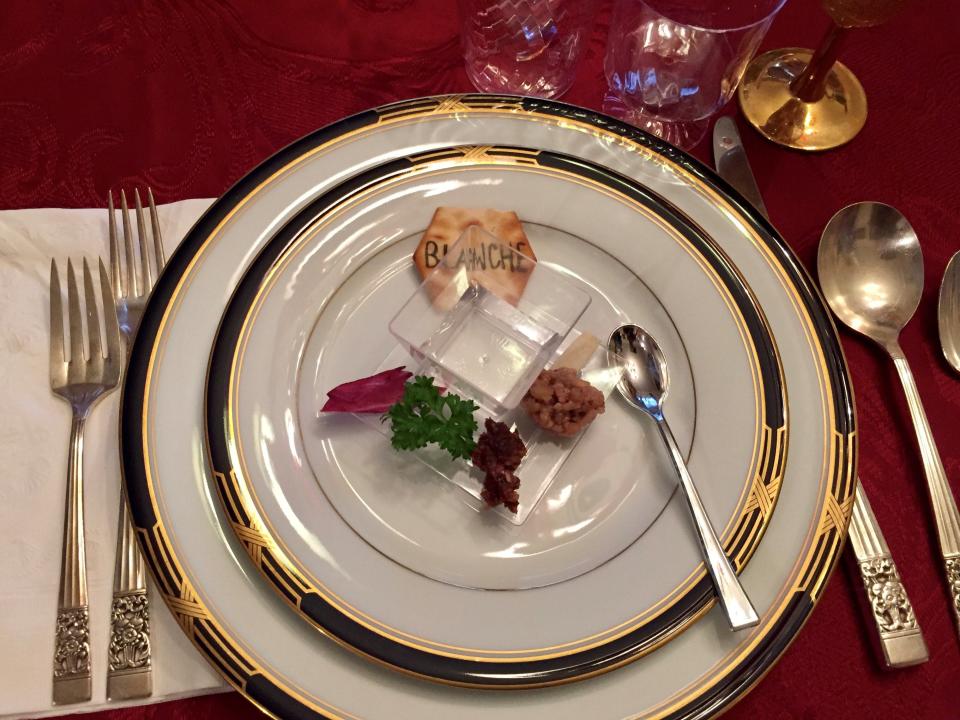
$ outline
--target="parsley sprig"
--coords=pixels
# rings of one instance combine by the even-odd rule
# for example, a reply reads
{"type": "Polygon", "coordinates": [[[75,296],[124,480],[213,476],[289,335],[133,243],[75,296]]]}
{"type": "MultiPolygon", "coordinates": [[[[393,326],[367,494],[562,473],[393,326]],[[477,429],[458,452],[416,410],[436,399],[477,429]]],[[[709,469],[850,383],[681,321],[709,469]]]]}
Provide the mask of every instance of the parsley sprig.
{"type": "Polygon", "coordinates": [[[389,418],[392,426],[391,443],[395,449],[412,450],[425,447],[431,443],[435,443],[455,458],[468,459],[476,444],[473,436],[478,426],[473,414],[479,408],[474,402],[448,392],[442,394],[431,377],[417,376],[405,385],[403,397],[386,412],[383,419],[389,418]]]}

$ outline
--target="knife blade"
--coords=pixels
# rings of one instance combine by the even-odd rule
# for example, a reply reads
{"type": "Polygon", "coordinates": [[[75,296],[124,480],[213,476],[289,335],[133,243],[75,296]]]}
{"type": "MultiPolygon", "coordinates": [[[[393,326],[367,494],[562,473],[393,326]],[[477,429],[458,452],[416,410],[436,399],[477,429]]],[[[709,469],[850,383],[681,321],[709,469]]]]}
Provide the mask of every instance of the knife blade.
{"type": "Polygon", "coordinates": [[[713,135],[713,149],[715,165],[719,175],[729,183],[765,217],[770,219],[754,175],[747,159],[740,135],[733,118],[726,116],[716,120],[713,135]]]}
{"type": "MultiPolygon", "coordinates": [[[[855,556],[885,664],[889,668],[901,668],[925,662],[929,659],[928,650],[908,596],[877,520],[872,511],[866,493],[858,478],[853,512],[849,528],[850,546],[855,556]]],[[[713,138],[714,159],[717,173],[732,186],[765,217],[769,217],[734,121],[731,117],[722,117],[715,123],[713,138]]]]}

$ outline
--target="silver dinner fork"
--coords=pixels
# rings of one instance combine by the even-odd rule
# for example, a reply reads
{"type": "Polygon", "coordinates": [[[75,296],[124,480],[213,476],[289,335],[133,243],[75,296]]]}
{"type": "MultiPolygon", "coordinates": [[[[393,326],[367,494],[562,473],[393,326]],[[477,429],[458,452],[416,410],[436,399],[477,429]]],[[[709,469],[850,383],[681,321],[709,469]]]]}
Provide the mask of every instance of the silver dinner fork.
{"type": "MultiPolygon", "coordinates": [[[[149,619],[149,608],[144,561],[138,547],[127,503],[122,490],[120,504],[108,664],[107,697],[111,699],[128,699],[146,697],[152,694],[152,658],[149,619]]],[[[138,189],[134,191],[139,252],[135,254],[133,236],[125,193],[122,189],[120,194],[123,235],[123,261],[121,261],[112,191],[108,201],[109,250],[117,320],[125,341],[127,359],[150,292],[165,262],[156,207],[152,192],[149,188],[147,192],[153,242],[148,241],[143,207],[138,189]]]]}
{"type": "Polygon", "coordinates": [[[56,705],[90,700],[92,687],[89,640],[89,611],[86,574],[83,505],[83,440],[85,423],[94,404],[103,396],[116,388],[120,374],[120,345],[118,324],[113,311],[113,292],[101,259],[98,265],[106,352],[102,348],[100,322],[94,286],[88,264],[84,258],[83,277],[87,341],[85,342],[81,306],[77,283],[72,263],[67,263],[67,308],[69,332],[69,355],[65,352],[66,339],[64,333],[61,287],[56,262],[51,261],[50,280],[50,381],[52,391],[71,405],[72,419],[68,464],[62,558],[53,668],[53,700],[56,705]]]}

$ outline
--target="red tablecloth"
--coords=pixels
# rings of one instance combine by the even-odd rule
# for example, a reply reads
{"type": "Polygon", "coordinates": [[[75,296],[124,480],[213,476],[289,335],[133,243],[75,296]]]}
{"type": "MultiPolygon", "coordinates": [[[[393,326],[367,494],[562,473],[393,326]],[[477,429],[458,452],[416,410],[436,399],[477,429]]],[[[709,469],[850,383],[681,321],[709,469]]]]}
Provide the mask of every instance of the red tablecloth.
{"type": "MultiPolygon", "coordinates": [[[[453,0],[328,0],[317,3],[195,0],[70,2],[4,0],[0,32],[0,207],[102,206],[111,185],[152,185],[159,201],[218,195],[253,165],[300,135],[349,113],[404,97],[471,90],[461,65],[453,0]]],[[[943,268],[960,243],[956,162],[960,157],[960,20],[953,3],[917,2],[887,26],[853,33],[843,56],[867,88],[871,112],[864,131],[848,147],[822,155],[803,155],[770,145],[743,126],[745,141],[774,223],[811,268],[822,227],[839,207],[864,198],[885,201],[902,208],[923,241],[928,284],[918,313],[903,337],[949,475],[960,492],[960,436],[956,435],[960,383],[940,355],[936,331],[936,297],[943,268]]],[[[765,680],[726,716],[733,719],[904,717],[942,720],[960,716],[960,648],[944,585],[920,464],[906,407],[891,365],[875,348],[847,334],[844,341],[855,383],[860,424],[860,473],[897,559],[930,648],[931,660],[920,668],[882,673],[865,641],[867,626],[857,600],[859,579],[843,566],[835,575],[807,626],[765,680]]],[[[233,693],[93,715],[90,720],[257,717],[259,712],[233,693]]],[[[815,0],[790,0],[773,26],[764,47],[814,44],[828,20],[815,0]]],[[[603,91],[602,56],[610,15],[605,2],[577,81],[565,100],[597,109],[603,91]]],[[[697,153],[709,162],[706,146],[697,153]]]]}

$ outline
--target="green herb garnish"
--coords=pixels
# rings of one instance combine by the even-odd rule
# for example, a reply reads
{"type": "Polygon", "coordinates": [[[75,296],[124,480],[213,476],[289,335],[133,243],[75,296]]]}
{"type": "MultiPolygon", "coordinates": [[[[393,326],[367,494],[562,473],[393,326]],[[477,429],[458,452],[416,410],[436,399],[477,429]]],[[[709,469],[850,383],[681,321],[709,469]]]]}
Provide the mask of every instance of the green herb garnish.
{"type": "Polygon", "coordinates": [[[471,400],[466,400],[450,392],[442,393],[429,376],[417,376],[405,385],[403,398],[391,407],[383,417],[391,419],[392,429],[391,443],[395,449],[412,450],[425,447],[431,443],[435,443],[455,458],[468,459],[476,444],[473,436],[478,426],[473,414],[479,407],[471,400]]]}

